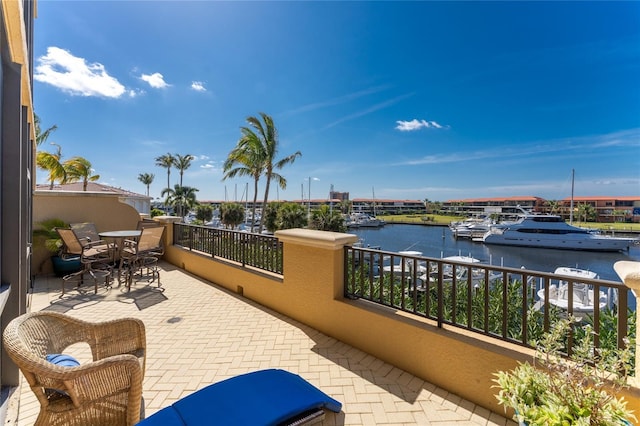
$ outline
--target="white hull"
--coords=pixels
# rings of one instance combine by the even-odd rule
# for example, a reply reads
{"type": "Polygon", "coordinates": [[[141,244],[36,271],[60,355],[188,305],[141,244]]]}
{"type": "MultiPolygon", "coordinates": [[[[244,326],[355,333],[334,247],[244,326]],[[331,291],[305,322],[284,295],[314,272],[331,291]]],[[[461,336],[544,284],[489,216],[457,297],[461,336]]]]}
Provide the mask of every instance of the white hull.
{"type": "Polygon", "coordinates": [[[591,251],[622,251],[628,249],[636,240],[625,238],[619,238],[604,236],[568,224],[557,215],[537,215],[525,213],[518,221],[494,227],[482,236],[482,241],[487,244],[554,249],[561,249],[591,251]]]}
{"type": "MultiPolygon", "coordinates": [[[[604,291],[600,291],[595,296],[593,286],[576,281],[578,279],[596,279],[599,277],[594,272],[575,268],[565,267],[558,267],[553,274],[563,275],[569,278],[573,281],[572,311],[576,314],[593,314],[596,302],[600,310],[604,309],[610,301],[608,296],[604,291]]],[[[563,310],[568,310],[569,306],[569,284],[565,280],[561,280],[556,284],[549,285],[549,304],[553,305],[563,310]]],[[[537,295],[541,303],[545,303],[545,288],[537,290],[537,295]]]]}
{"type": "Polygon", "coordinates": [[[620,238],[616,238],[589,234],[585,237],[579,237],[580,234],[573,235],[569,234],[562,235],[544,234],[531,234],[527,235],[508,231],[508,230],[500,234],[490,231],[485,234],[482,241],[486,244],[490,244],[553,249],[563,249],[593,251],[623,251],[633,244],[633,240],[620,238]]]}

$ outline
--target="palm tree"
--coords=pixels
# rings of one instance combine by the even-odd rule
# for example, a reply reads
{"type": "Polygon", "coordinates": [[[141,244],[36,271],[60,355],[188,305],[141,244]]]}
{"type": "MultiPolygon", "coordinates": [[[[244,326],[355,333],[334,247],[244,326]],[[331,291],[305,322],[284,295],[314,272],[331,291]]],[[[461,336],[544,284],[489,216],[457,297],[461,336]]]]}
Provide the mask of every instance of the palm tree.
{"type": "Polygon", "coordinates": [[[331,210],[328,205],[321,205],[318,209],[314,209],[311,213],[311,219],[309,224],[309,228],[312,229],[336,232],[346,232],[346,226],[345,221],[341,214],[336,210],[331,210]]]}
{"type": "Polygon", "coordinates": [[[184,217],[186,213],[185,208],[188,210],[191,209],[197,205],[196,193],[198,189],[191,187],[176,184],[173,189],[167,188],[162,191],[161,195],[166,196],[166,204],[174,207],[179,217],[184,217]]]}
{"type": "Polygon", "coordinates": [[[171,167],[175,165],[175,158],[172,154],[168,153],[160,156],[155,159],[157,166],[167,169],[167,189],[170,189],[170,177],[171,167]]]}
{"type": "Polygon", "coordinates": [[[223,224],[227,227],[232,229],[241,223],[242,223],[245,217],[244,207],[240,204],[236,203],[224,203],[220,205],[220,219],[223,224]]]}
{"type": "Polygon", "coordinates": [[[36,137],[36,146],[39,146],[47,140],[51,133],[58,129],[56,124],[44,131],[41,131],[40,123],[40,119],[38,115],[34,113],[34,129],[36,137]]]}
{"type": "Polygon", "coordinates": [[[278,229],[284,229],[303,228],[307,226],[308,221],[306,209],[301,204],[289,202],[286,202],[279,206],[276,224],[278,229]]]}
{"type": "MultiPolygon", "coordinates": [[[[276,159],[278,148],[278,135],[272,117],[261,111],[260,115],[263,122],[258,118],[250,116],[246,120],[252,128],[248,127],[241,127],[242,136],[238,142],[236,149],[245,150],[251,153],[251,159],[266,177],[265,192],[263,206],[267,205],[268,198],[271,180],[274,179],[282,189],[286,189],[286,179],[274,171],[280,169],[286,165],[293,163],[296,159],[302,155],[300,151],[294,153],[279,160],[276,159]]],[[[261,224],[259,232],[263,231],[261,224]]]]}
{"type": "Polygon", "coordinates": [[[60,181],[61,183],[65,183],[67,178],[67,172],[61,161],[62,156],[60,144],[51,143],[58,148],[57,149],[56,153],[50,153],[46,151],[38,151],[36,155],[36,163],[37,167],[49,172],[50,189],[52,189],[56,180],[60,181]]]}
{"type": "MultiPolygon", "coordinates": [[[[172,154],[168,153],[167,154],[156,157],[155,161],[157,166],[162,167],[167,169],[167,185],[166,189],[167,191],[171,190],[170,185],[170,176],[171,168],[175,163],[175,158],[172,154]]],[[[167,211],[168,207],[165,207],[165,214],[167,211]]],[[[163,189],[162,194],[166,193],[163,189]]]]}
{"type": "Polygon", "coordinates": [[[561,202],[557,200],[548,200],[544,203],[547,204],[550,209],[550,213],[553,214],[558,211],[561,205],[561,202]]]}
{"type": "Polygon", "coordinates": [[[67,178],[66,182],[76,182],[81,180],[83,183],[83,191],[87,191],[87,185],[89,181],[93,182],[98,180],[101,176],[93,174],[93,170],[89,161],[82,157],[76,156],[64,162],[63,166],[66,171],[67,178]]]}
{"type": "Polygon", "coordinates": [[[150,188],[150,186],[153,182],[155,176],[151,173],[142,173],[144,174],[139,174],[138,179],[140,181],[146,186],[146,195],[149,196],[150,188]]]}
{"type": "MultiPolygon", "coordinates": [[[[251,229],[253,232],[256,215],[256,208],[258,192],[258,182],[263,170],[263,166],[260,159],[260,146],[256,142],[258,138],[244,141],[242,139],[238,141],[237,146],[230,152],[224,164],[223,169],[224,173],[223,180],[240,176],[251,176],[254,180],[254,193],[252,211],[252,218],[251,229]]],[[[263,213],[266,206],[263,204],[263,213]]]]}
{"type": "Polygon", "coordinates": [[[184,185],[183,184],[183,175],[184,171],[190,167],[191,163],[195,158],[195,157],[189,154],[183,156],[177,153],[174,158],[174,166],[179,170],[180,176],[180,186],[184,185]]]}

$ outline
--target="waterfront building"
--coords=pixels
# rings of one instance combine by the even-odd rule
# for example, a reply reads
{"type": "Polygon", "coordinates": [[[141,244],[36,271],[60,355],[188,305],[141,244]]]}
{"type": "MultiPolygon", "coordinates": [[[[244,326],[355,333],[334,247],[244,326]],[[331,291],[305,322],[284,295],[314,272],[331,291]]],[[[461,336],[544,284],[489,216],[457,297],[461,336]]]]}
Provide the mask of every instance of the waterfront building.
{"type": "MultiPolygon", "coordinates": [[[[534,196],[516,196],[512,197],[505,197],[462,199],[450,200],[443,202],[443,210],[452,214],[469,216],[478,215],[494,214],[504,217],[516,215],[519,211],[518,207],[534,212],[558,214],[566,220],[570,220],[571,212],[571,197],[556,201],[534,196]]],[[[609,196],[587,196],[577,197],[573,196],[574,213],[572,217],[576,218],[577,207],[581,204],[586,204],[592,207],[595,215],[594,220],[598,222],[608,223],[613,222],[640,222],[640,196],[613,197],[609,196]]]]}
{"type": "MultiPolygon", "coordinates": [[[[601,196],[579,197],[574,196],[573,201],[574,207],[580,204],[587,204],[591,206],[595,213],[595,221],[607,223],[616,222],[640,222],[640,196],[621,196],[617,197],[601,196]]],[[[570,214],[571,196],[560,201],[561,208],[559,213],[564,219],[569,219],[570,214]]]]}
{"type": "Polygon", "coordinates": [[[513,196],[511,197],[479,198],[469,199],[459,199],[449,200],[442,203],[442,207],[444,211],[454,215],[462,215],[466,216],[481,215],[497,215],[503,217],[513,216],[520,212],[519,207],[523,209],[538,212],[543,211],[546,200],[542,198],[533,196],[513,196]]]}

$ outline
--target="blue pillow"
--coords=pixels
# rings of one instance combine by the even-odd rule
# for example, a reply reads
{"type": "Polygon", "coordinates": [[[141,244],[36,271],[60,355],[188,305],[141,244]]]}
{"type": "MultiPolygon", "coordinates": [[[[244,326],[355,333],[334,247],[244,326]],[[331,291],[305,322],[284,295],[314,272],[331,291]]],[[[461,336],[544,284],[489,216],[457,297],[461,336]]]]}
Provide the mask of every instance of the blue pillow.
{"type": "Polygon", "coordinates": [[[81,364],[73,357],[69,355],[65,354],[49,354],[45,356],[47,361],[62,367],[75,367],[81,364]]]}

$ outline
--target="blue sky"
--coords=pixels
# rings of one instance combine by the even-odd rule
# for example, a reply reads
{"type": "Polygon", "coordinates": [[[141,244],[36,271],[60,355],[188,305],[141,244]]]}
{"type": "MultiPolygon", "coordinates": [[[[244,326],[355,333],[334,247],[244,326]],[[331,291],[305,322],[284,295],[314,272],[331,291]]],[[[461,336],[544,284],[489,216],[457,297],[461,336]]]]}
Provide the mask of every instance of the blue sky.
{"type": "MultiPolygon", "coordinates": [[[[150,196],[158,197],[167,182],[166,169],[155,166],[155,157],[168,153],[196,156],[182,184],[198,188],[198,200],[241,200],[249,182],[249,199],[253,198],[251,181],[246,178],[222,181],[222,164],[238,139],[246,118],[262,111],[272,115],[279,132],[279,158],[301,150],[302,157],[279,172],[287,179],[287,190],[271,190],[269,199],[292,200],[302,198],[327,198],[331,186],[356,198],[447,200],[451,199],[532,195],[552,199],[568,198],[571,192],[571,169],[575,169],[575,196],[640,196],[640,2],[343,2],[65,1],[39,0],[35,27],[34,104],[44,129],[56,124],[59,128],[48,140],[62,146],[63,160],[78,155],[90,160],[101,182],[144,194],[138,174],[154,173],[150,196]]],[[[171,185],[179,182],[176,169],[171,172],[171,185]]],[[[46,174],[39,170],[37,182],[46,182],[46,174]]],[[[55,150],[48,143],[40,149],[55,150]]]]}

